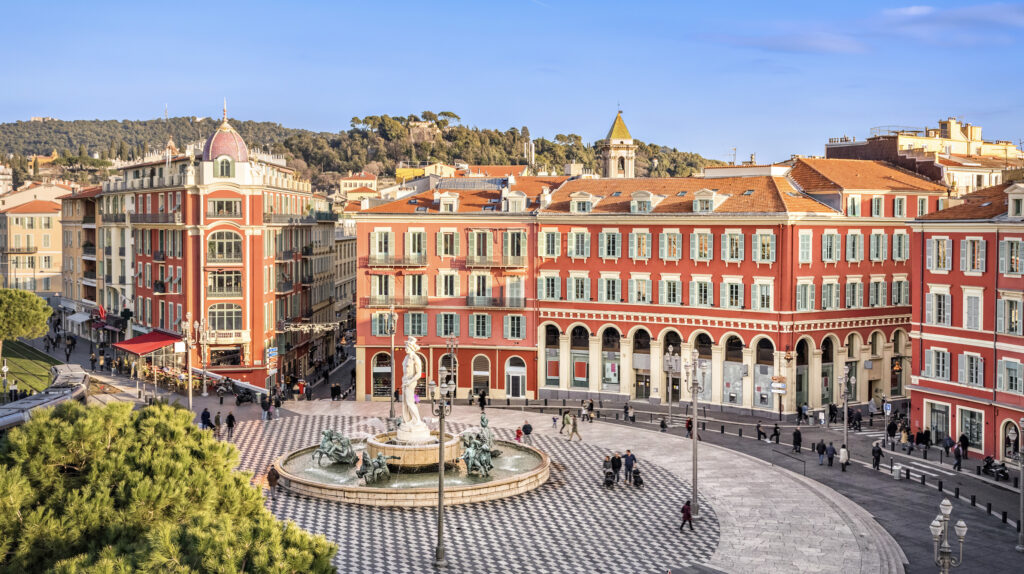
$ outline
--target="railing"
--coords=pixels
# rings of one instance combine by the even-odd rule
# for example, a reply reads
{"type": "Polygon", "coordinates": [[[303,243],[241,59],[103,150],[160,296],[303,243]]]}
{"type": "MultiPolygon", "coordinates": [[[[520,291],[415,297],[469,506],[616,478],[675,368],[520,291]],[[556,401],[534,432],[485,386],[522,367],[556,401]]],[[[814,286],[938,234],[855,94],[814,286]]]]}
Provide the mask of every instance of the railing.
{"type": "Polygon", "coordinates": [[[105,246],[104,249],[104,254],[108,256],[112,255],[112,247],[110,246],[105,246]]]}
{"type": "Polygon", "coordinates": [[[426,266],[427,262],[427,256],[424,252],[420,254],[408,254],[404,256],[398,256],[390,254],[381,254],[371,255],[361,261],[364,265],[380,267],[415,267],[426,266]]]}
{"type": "Polygon", "coordinates": [[[181,212],[174,212],[172,213],[135,213],[131,214],[130,219],[131,223],[136,224],[164,224],[181,223],[181,212]]]}
{"type": "Polygon", "coordinates": [[[34,246],[30,246],[28,247],[7,247],[3,248],[3,252],[14,254],[29,254],[38,252],[38,247],[34,246]]]}
{"type": "Polygon", "coordinates": [[[207,295],[210,297],[241,297],[243,293],[243,290],[241,286],[228,288],[212,288],[208,286],[207,291],[207,295]]]}
{"type": "Polygon", "coordinates": [[[95,224],[96,222],[96,217],[97,216],[94,215],[90,216],[84,216],[82,220],[83,224],[95,224]]]}
{"type": "Polygon", "coordinates": [[[303,225],[316,224],[316,218],[307,215],[289,214],[263,213],[263,222],[271,224],[280,224],[303,225]]]}
{"type": "Polygon", "coordinates": [[[96,272],[94,271],[86,271],[82,274],[84,279],[95,280],[96,278],[96,272]]]}
{"type": "Polygon", "coordinates": [[[379,308],[396,307],[426,307],[429,299],[425,296],[408,296],[404,297],[390,296],[371,296],[360,298],[360,306],[367,307],[379,308]]]}
{"type": "MultiPolygon", "coordinates": [[[[773,448],[771,451],[773,453],[779,454],[787,458],[792,459],[798,462],[802,465],[802,472],[805,477],[806,475],[806,461],[797,457],[791,455],[785,452],[773,448]]],[[[772,459],[771,455],[769,458],[772,459]]]]}
{"type": "Polygon", "coordinates": [[[118,255],[123,257],[124,256],[126,255],[126,248],[122,246],[118,248],[118,255]]]}
{"type": "Polygon", "coordinates": [[[125,285],[126,283],[126,279],[124,275],[119,275],[118,277],[118,281],[117,285],[125,285]]]}
{"type": "Polygon", "coordinates": [[[338,221],[338,214],[328,211],[315,211],[313,214],[317,221],[338,221]]]}
{"type": "Polygon", "coordinates": [[[475,296],[467,296],[466,301],[467,306],[472,307],[512,308],[525,308],[525,298],[521,297],[497,297],[475,296]]]}
{"type": "Polygon", "coordinates": [[[107,284],[111,284],[113,283],[112,278],[113,280],[113,276],[108,274],[104,276],[104,280],[107,284]]]}
{"type": "Polygon", "coordinates": [[[278,282],[276,288],[276,293],[285,293],[293,291],[294,286],[292,282],[278,282]]]}
{"type": "Polygon", "coordinates": [[[276,255],[276,259],[294,259],[294,250],[289,249],[287,250],[279,251],[276,255]]]}
{"type": "Polygon", "coordinates": [[[166,259],[166,255],[164,251],[155,251],[153,254],[153,260],[156,261],[165,261],[166,259]]]}
{"type": "Polygon", "coordinates": [[[301,278],[301,282],[304,284],[311,284],[315,281],[313,275],[303,275],[301,278]]]}
{"type": "Polygon", "coordinates": [[[101,219],[102,223],[106,224],[111,223],[125,223],[126,219],[126,215],[123,213],[112,213],[108,214],[102,214],[101,219]]]}
{"type": "Polygon", "coordinates": [[[210,332],[210,344],[225,344],[246,343],[250,342],[250,335],[249,331],[243,330],[219,330],[210,332]]]}
{"type": "Polygon", "coordinates": [[[84,246],[83,249],[83,254],[84,256],[88,256],[95,257],[96,253],[96,249],[95,246],[84,246]]]}
{"type": "Polygon", "coordinates": [[[312,246],[303,246],[301,249],[301,254],[304,256],[309,256],[313,255],[313,250],[312,246]]]}
{"type": "Polygon", "coordinates": [[[243,259],[241,255],[233,255],[229,256],[221,255],[216,255],[213,253],[208,253],[208,263],[242,263],[243,259]]]}
{"type": "Polygon", "coordinates": [[[526,258],[523,256],[489,256],[467,255],[466,262],[467,267],[524,267],[526,264],[526,258]]]}
{"type": "Polygon", "coordinates": [[[153,293],[166,293],[167,289],[166,282],[164,281],[158,280],[153,282],[153,293]]]}
{"type": "Polygon", "coordinates": [[[231,212],[221,211],[217,212],[208,210],[206,213],[207,218],[239,219],[243,218],[243,214],[240,212],[231,212]]]}

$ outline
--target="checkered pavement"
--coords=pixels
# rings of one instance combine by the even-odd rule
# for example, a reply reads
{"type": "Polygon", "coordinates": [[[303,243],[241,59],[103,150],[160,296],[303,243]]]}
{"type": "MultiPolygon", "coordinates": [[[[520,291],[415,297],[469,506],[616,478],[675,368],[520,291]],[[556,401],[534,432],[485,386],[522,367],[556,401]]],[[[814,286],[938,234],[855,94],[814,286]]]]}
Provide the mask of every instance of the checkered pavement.
{"type": "MultiPolygon", "coordinates": [[[[587,443],[568,443],[563,437],[534,435],[534,445],[548,454],[552,463],[549,481],[537,489],[511,498],[445,508],[447,572],[456,573],[506,573],[559,574],[603,572],[664,574],[669,568],[685,570],[708,562],[719,542],[719,525],[711,505],[701,496],[701,517],[695,531],[678,532],[680,507],[691,494],[689,483],[638,455],[646,484],[642,490],[621,484],[610,490],[603,487],[602,459],[610,451],[587,443]]],[[[268,508],[281,519],[292,520],[307,531],[323,534],[340,547],[334,562],[340,572],[419,574],[432,571],[436,536],[436,508],[381,508],[339,503],[280,492],[275,500],[266,499],[268,508]]],[[[345,432],[381,433],[373,418],[336,416],[289,417],[271,422],[247,421],[236,426],[234,440],[241,453],[240,469],[262,474],[273,459],[294,450],[317,443],[323,427],[345,432]]],[[[495,429],[499,439],[512,440],[512,431],[495,429]]],[[[450,423],[451,430],[459,432],[467,426],[450,423]]]]}

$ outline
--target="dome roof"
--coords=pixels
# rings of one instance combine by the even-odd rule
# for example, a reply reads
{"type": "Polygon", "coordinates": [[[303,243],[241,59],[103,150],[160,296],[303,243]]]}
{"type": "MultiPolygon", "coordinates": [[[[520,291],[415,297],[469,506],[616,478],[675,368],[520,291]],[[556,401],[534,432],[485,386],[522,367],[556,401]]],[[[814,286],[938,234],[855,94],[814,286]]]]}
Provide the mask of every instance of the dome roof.
{"type": "Polygon", "coordinates": [[[225,155],[229,156],[236,162],[249,162],[248,149],[242,138],[230,125],[225,119],[215,132],[207,140],[204,144],[202,161],[211,161],[218,157],[225,155]]]}

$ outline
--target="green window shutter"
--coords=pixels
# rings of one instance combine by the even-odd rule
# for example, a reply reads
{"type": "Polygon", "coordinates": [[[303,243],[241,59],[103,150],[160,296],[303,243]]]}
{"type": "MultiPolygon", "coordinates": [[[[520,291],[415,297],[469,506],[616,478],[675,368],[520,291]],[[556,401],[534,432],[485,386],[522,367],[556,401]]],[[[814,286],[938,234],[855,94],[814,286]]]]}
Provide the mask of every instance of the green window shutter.
{"type": "Polygon", "coordinates": [[[698,242],[696,233],[690,233],[690,256],[691,260],[696,261],[698,256],[697,250],[698,242]]]}
{"type": "Polygon", "coordinates": [[[629,294],[628,299],[630,302],[635,303],[636,301],[635,281],[632,279],[628,279],[628,290],[629,294]]]}
{"type": "Polygon", "coordinates": [[[606,302],[606,279],[602,278],[598,278],[598,302],[606,302]]]}
{"type": "Polygon", "coordinates": [[[544,278],[540,276],[537,280],[537,291],[536,298],[540,300],[547,299],[546,294],[544,288],[544,278]]]}
{"type": "Polygon", "coordinates": [[[504,231],[501,233],[502,255],[505,257],[509,256],[510,252],[510,239],[509,241],[510,231],[504,231]]]}
{"type": "Polygon", "coordinates": [[[696,289],[694,280],[688,283],[689,299],[689,306],[696,306],[696,289]]]}
{"type": "Polygon", "coordinates": [[[405,313],[403,316],[403,331],[405,336],[410,336],[414,334],[411,331],[411,324],[410,317],[412,313],[405,313]]]}
{"type": "Polygon", "coordinates": [[[524,258],[529,257],[528,242],[528,235],[524,230],[519,232],[520,238],[521,254],[524,258]]]}
{"type": "Polygon", "coordinates": [[[584,257],[589,259],[591,252],[591,238],[589,233],[584,233],[584,257]]]}
{"type": "Polygon", "coordinates": [[[645,242],[643,257],[650,260],[652,253],[651,254],[652,247],[652,233],[646,233],[645,236],[646,241],[645,242]]]}
{"type": "Polygon", "coordinates": [[[461,256],[460,248],[460,244],[461,240],[459,232],[454,232],[454,244],[455,256],[461,256]]]}
{"type": "Polygon", "coordinates": [[[468,234],[468,255],[472,257],[476,255],[477,251],[476,247],[476,243],[477,239],[476,232],[470,231],[468,234]]]}
{"type": "Polygon", "coordinates": [[[634,233],[629,233],[628,237],[629,245],[628,255],[630,259],[635,259],[637,254],[636,253],[636,238],[634,233]]]}
{"type": "Polygon", "coordinates": [[[762,262],[761,258],[760,241],[760,234],[752,234],[752,262],[762,262]]]}
{"type": "Polygon", "coordinates": [[[666,304],[666,280],[659,280],[658,287],[658,291],[659,295],[658,300],[659,304],[664,305],[666,304]]]}
{"type": "Polygon", "coordinates": [[[722,237],[721,254],[722,261],[729,261],[728,252],[728,234],[722,234],[721,239],[722,237]]]}
{"type": "Polygon", "coordinates": [[[490,259],[493,255],[493,245],[494,241],[492,232],[488,231],[486,234],[486,256],[490,259]]]}
{"type": "Polygon", "coordinates": [[[491,338],[491,316],[488,314],[484,316],[484,323],[485,327],[484,336],[486,338],[491,338]]]}
{"type": "Polygon", "coordinates": [[[561,299],[561,282],[562,282],[560,277],[555,277],[554,286],[555,284],[554,297],[557,300],[561,299]]]}
{"type": "Polygon", "coordinates": [[[591,289],[591,281],[589,277],[583,279],[584,285],[584,296],[582,300],[587,301],[592,300],[591,289]]]}
{"type": "Polygon", "coordinates": [[[503,318],[503,338],[507,339],[511,339],[511,333],[510,324],[511,316],[506,314],[503,318]]]}
{"type": "Polygon", "coordinates": [[[774,234],[770,236],[770,262],[774,262],[776,259],[776,237],[774,234]]]}
{"type": "Polygon", "coordinates": [[[555,249],[556,257],[561,254],[561,248],[560,244],[561,238],[561,234],[562,233],[558,232],[554,234],[555,240],[555,249]]]}
{"type": "Polygon", "coordinates": [[[728,284],[723,283],[719,285],[720,295],[720,305],[723,309],[728,307],[728,296],[729,288],[728,284]]]}
{"type": "Polygon", "coordinates": [[[879,287],[878,302],[879,306],[886,306],[887,302],[887,296],[888,288],[886,282],[879,282],[879,287]]]}
{"type": "Polygon", "coordinates": [[[812,310],[815,309],[815,285],[811,283],[808,287],[808,309],[812,310]]]}
{"type": "Polygon", "coordinates": [[[575,237],[576,233],[570,231],[567,236],[567,256],[572,258],[576,256],[575,251],[576,244],[575,237]]]}
{"type": "Polygon", "coordinates": [[[739,244],[739,260],[744,262],[745,258],[745,236],[740,233],[737,237],[739,244]]]}
{"type": "Polygon", "coordinates": [[[455,337],[461,336],[461,320],[459,315],[454,313],[449,315],[452,315],[454,329],[453,330],[455,337]]]}
{"type": "Polygon", "coordinates": [[[435,237],[435,253],[439,258],[443,253],[443,232],[436,232],[435,237]]]}
{"type": "Polygon", "coordinates": [[[369,249],[371,255],[378,255],[378,232],[374,231],[369,234],[370,239],[370,251],[369,249]]]}
{"type": "Polygon", "coordinates": [[[608,257],[607,240],[607,234],[602,231],[599,235],[599,257],[604,258],[608,257]]]}
{"type": "Polygon", "coordinates": [[[371,315],[371,332],[373,336],[379,336],[379,317],[376,313],[371,315]]]}
{"type": "Polygon", "coordinates": [[[659,259],[663,261],[666,260],[667,248],[666,249],[667,234],[663,232],[659,234],[659,259]]]}

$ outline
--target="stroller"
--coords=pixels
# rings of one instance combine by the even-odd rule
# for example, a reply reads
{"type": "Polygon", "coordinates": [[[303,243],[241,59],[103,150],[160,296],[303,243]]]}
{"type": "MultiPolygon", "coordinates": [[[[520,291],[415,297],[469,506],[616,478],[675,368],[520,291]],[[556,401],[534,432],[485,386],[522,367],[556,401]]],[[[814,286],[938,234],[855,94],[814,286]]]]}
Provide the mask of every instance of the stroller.
{"type": "Polygon", "coordinates": [[[640,472],[637,468],[632,471],[632,482],[635,487],[639,488],[643,487],[644,482],[640,472]]]}
{"type": "Polygon", "coordinates": [[[605,472],[603,485],[607,488],[613,488],[615,483],[614,477],[614,473],[610,470],[606,470],[605,472]]]}

